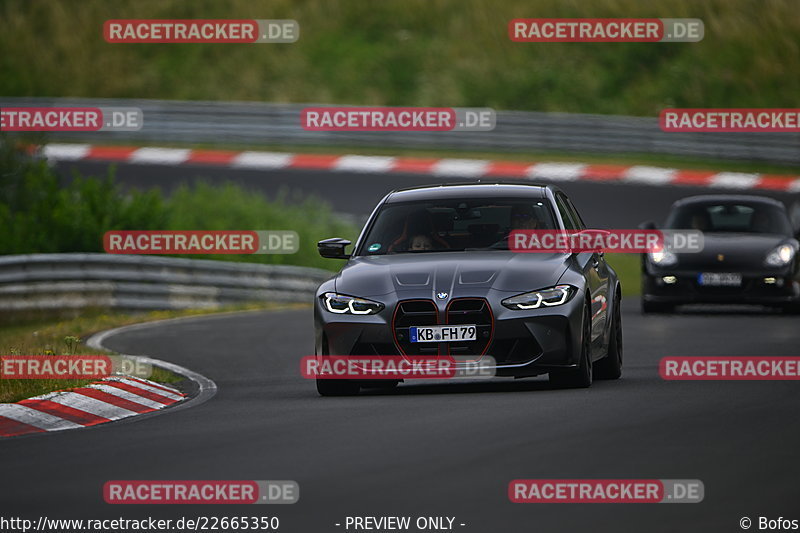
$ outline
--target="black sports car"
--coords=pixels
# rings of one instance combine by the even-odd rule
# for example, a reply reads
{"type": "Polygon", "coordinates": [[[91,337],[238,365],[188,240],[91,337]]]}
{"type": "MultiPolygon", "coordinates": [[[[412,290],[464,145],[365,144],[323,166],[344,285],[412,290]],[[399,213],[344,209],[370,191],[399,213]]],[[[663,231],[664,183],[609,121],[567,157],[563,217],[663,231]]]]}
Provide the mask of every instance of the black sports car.
{"type": "MultiPolygon", "coordinates": [[[[700,253],[673,253],[665,251],[642,255],[642,312],[670,312],[678,304],[701,303],[754,304],[779,306],[790,312],[796,312],[800,303],[800,279],[798,275],[800,264],[797,258],[799,244],[784,206],[781,202],[764,197],[741,195],[703,195],[682,199],[672,205],[664,229],[677,230],[693,229],[703,231],[704,247],[700,253]]],[[[641,226],[646,229],[655,229],[655,223],[649,221],[641,226]]]]}
{"type": "MultiPolygon", "coordinates": [[[[586,227],[568,197],[556,187],[525,184],[474,183],[431,186],[393,191],[383,198],[370,216],[350,255],[344,252],[350,241],[330,238],[317,244],[321,256],[349,260],[341,271],[318,288],[315,303],[316,355],[452,356],[493,357],[496,376],[527,377],[548,373],[554,385],[569,387],[589,387],[594,377],[616,380],[622,373],[621,289],[617,276],[600,252],[562,253],[521,253],[508,249],[510,231],[529,229],[582,230],[586,227]],[[465,336],[443,340],[439,328],[455,325],[467,325],[465,336]]],[[[352,394],[375,383],[318,378],[317,387],[321,395],[352,394]]]]}

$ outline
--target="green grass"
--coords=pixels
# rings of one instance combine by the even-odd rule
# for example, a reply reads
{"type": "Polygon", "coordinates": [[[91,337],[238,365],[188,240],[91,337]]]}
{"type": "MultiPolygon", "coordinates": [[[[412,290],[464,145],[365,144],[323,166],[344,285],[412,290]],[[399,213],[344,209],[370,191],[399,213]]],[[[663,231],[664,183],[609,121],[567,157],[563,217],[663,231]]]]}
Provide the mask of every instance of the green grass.
{"type": "Polygon", "coordinates": [[[379,2],[331,2],[323,0],[191,0],[83,0],[78,7],[69,0],[5,0],[0,7],[0,96],[75,96],[330,103],[375,105],[486,106],[493,108],[654,116],[664,107],[797,107],[800,96],[800,19],[796,0],[663,0],[655,3],[636,0],[504,0],[383,0],[379,2]],[[227,45],[217,44],[107,44],[102,37],[102,23],[109,18],[291,18],[300,22],[300,40],[292,44],[227,45]],[[705,39],[698,43],[514,43],[507,36],[507,25],[512,17],[632,17],[701,18],[705,24],[705,39]]]}
{"type": "Polygon", "coordinates": [[[618,274],[622,289],[623,298],[640,296],[641,290],[641,259],[639,254],[628,254],[618,253],[616,254],[607,254],[606,259],[618,274]]]}

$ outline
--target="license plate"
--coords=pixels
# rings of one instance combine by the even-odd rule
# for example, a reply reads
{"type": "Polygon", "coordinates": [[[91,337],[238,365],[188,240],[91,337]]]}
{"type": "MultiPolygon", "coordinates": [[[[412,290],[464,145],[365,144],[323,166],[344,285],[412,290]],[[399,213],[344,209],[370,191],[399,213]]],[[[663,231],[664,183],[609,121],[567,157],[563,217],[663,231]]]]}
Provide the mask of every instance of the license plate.
{"type": "Polygon", "coordinates": [[[443,342],[466,341],[476,340],[476,325],[455,325],[453,326],[437,326],[411,327],[409,335],[411,343],[422,342],[443,342]]]}
{"type": "Polygon", "coordinates": [[[705,286],[739,287],[742,283],[742,275],[735,273],[701,273],[698,278],[699,284],[705,286]]]}

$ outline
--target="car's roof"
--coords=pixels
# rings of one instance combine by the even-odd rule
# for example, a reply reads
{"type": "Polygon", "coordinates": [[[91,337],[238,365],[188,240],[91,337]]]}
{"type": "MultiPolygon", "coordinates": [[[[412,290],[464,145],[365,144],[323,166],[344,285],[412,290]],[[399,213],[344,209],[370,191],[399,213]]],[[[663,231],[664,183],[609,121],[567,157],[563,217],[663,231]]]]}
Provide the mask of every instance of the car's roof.
{"type": "Polygon", "coordinates": [[[784,204],[777,200],[763,196],[751,195],[717,194],[719,195],[698,195],[684,198],[677,201],[673,204],[673,208],[682,207],[688,205],[693,205],[717,203],[737,203],[752,204],[759,203],[784,208],[784,204]]]}
{"type": "Polygon", "coordinates": [[[387,203],[414,201],[421,201],[435,199],[450,199],[498,197],[525,197],[541,199],[546,197],[546,189],[553,187],[532,183],[479,182],[471,182],[467,183],[450,183],[400,189],[391,192],[386,199],[387,203]]]}

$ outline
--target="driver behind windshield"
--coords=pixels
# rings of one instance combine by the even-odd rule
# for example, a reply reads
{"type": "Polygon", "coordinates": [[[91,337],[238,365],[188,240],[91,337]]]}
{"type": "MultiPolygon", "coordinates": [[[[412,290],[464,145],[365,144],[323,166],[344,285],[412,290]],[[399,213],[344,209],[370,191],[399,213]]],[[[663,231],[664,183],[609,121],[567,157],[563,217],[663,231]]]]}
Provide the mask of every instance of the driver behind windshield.
{"type": "Polygon", "coordinates": [[[513,206],[511,211],[510,230],[536,230],[539,226],[539,220],[531,205],[522,205],[518,204],[513,206]]]}
{"type": "Polygon", "coordinates": [[[404,224],[404,228],[401,234],[389,247],[388,252],[393,253],[408,251],[419,251],[442,250],[449,248],[449,244],[435,233],[433,219],[427,208],[410,213],[407,217],[404,224]]]}

